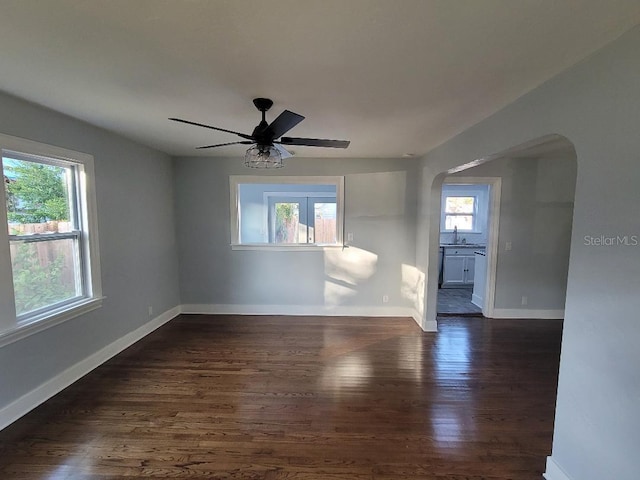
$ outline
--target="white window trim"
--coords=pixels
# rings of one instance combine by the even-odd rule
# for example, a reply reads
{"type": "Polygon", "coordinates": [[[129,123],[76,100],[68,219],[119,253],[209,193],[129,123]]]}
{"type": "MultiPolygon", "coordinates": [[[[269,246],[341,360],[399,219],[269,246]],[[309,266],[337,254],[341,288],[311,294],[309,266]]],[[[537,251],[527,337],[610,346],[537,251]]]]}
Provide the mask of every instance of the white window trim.
{"type": "Polygon", "coordinates": [[[443,194],[442,198],[441,219],[441,233],[453,233],[454,229],[446,229],[446,216],[465,216],[472,215],[473,229],[469,230],[462,230],[458,229],[458,233],[483,233],[477,226],[478,224],[478,211],[479,195],[472,193],[465,193],[462,192],[458,193],[443,194]],[[474,209],[473,213],[448,213],[445,211],[446,207],[446,197],[474,197],[474,209]]]}
{"type": "Polygon", "coordinates": [[[0,152],[4,155],[13,151],[30,155],[70,162],[78,165],[79,175],[78,195],[84,208],[79,212],[81,216],[83,247],[87,253],[85,269],[87,276],[87,293],[86,297],[21,321],[17,321],[13,287],[13,280],[7,223],[5,197],[4,192],[0,197],[0,305],[4,305],[0,314],[0,346],[2,346],[51,327],[100,307],[103,299],[102,293],[95,186],[94,159],[91,155],[0,133],[0,152]]]}
{"type": "Polygon", "coordinates": [[[344,228],[344,176],[280,176],[230,175],[230,220],[231,246],[232,250],[257,250],[280,251],[308,251],[344,248],[343,236],[344,228]],[[336,209],[337,213],[336,234],[336,243],[327,245],[321,244],[274,244],[262,243],[258,244],[246,243],[240,243],[239,238],[240,227],[239,206],[239,190],[238,185],[246,183],[307,185],[328,184],[336,184],[336,209]]]}

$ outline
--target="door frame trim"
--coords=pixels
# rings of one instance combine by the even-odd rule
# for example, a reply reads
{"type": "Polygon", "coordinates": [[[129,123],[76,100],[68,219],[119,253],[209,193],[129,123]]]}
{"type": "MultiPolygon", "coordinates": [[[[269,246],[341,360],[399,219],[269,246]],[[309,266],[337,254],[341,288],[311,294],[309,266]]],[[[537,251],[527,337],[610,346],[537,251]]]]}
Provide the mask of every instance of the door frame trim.
{"type": "Polygon", "coordinates": [[[478,177],[448,176],[443,180],[443,185],[448,184],[454,184],[473,185],[478,184],[489,185],[488,220],[487,244],[486,247],[487,263],[485,285],[485,293],[483,301],[482,312],[483,316],[493,318],[495,307],[495,292],[499,238],[499,227],[502,177],[478,177]]]}

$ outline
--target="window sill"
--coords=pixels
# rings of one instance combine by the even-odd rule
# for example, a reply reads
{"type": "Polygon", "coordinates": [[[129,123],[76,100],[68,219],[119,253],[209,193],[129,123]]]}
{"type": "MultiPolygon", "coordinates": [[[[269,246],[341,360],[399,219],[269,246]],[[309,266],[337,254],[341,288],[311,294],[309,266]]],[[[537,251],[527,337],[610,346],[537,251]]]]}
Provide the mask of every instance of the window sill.
{"type": "Polygon", "coordinates": [[[348,245],[337,244],[325,245],[307,245],[301,244],[293,245],[271,244],[231,244],[231,248],[232,250],[275,251],[319,251],[348,248],[348,245]]]}
{"type": "Polygon", "coordinates": [[[66,305],[57,310],[43,314],[42,315],[17,324],[17,325],[4,331],[0,332],[0,347],[4,346],[27,337],[84,314],[101,307],[104,297],[95,297],[97,298],[85,299],[70,305],[66,305]]]}
{"type": "MultiPolygon", "coordinates": [[[[481,230],[458,230],[458,235],[475,234],[481,234],[484,232],[481,230]]],[[[453,234],[455,230],[450,230],[442,229],[442,227],[440,233],[453,234]]]]}

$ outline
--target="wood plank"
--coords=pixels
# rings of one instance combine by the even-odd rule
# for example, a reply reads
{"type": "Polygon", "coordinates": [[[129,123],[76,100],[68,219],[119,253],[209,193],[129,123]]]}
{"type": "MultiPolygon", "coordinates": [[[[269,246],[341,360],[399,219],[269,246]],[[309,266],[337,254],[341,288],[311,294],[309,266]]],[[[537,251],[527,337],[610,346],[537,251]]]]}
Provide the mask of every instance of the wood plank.
{"type": "Polygon", "coordinates": [[[353,317],[254,317],[182,315],[122,353],[0,433],[0,476],[4,479],[68,479],[147,478],[307,480],[466,479],[540,479],[551,445],[562,323],[555,320],[493,320],[449,317],[441,320],[439,333],[423,333],[412,320],[353,317]]]}

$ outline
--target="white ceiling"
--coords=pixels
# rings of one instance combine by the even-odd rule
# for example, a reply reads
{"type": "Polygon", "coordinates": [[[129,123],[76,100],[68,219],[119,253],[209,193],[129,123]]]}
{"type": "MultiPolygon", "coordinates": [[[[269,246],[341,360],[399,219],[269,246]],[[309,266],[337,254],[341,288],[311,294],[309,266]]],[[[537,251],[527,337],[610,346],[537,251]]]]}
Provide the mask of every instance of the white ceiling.
{"type": "Polygon", "coordinates": [[[609,42],[640,22],[640,0],[621,0],[269,0],[0,0],[0,89],[108,129],[171,154],[242,155],[246,147],[238,146],[195,152],[195,146],[238,140],[233,135],[167,121],[173,116],[249,133],[260,119],[251,101],[255,96],[271,97],[275,103],[267,118],[272,119],[285,108],[307,116],[289,135],[352,140],[349,150],[294,147],[297,156],[399,157],[407,153],[420,155],[482,119],[609,42]]]}

